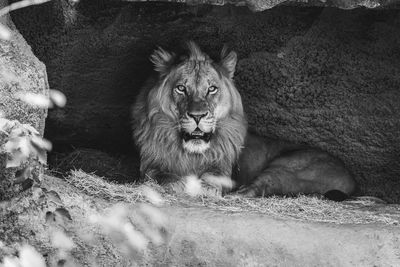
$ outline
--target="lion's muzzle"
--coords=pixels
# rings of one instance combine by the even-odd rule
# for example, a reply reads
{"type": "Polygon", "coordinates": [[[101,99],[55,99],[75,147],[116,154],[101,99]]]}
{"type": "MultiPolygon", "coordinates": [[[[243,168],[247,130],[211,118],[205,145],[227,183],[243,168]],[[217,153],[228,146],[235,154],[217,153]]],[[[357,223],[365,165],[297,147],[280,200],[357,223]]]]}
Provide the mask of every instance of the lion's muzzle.
{"type": "Polygon", "coordinates": [[[202,153],[209,148],[209,144],[213,134],[215,126],[215,123],[213,117],[209,111],[190,110],[192,112],[187,112],[181,121],[181,136],[183,140],[183,146],[188,152],[195,153],[202,153]]]}

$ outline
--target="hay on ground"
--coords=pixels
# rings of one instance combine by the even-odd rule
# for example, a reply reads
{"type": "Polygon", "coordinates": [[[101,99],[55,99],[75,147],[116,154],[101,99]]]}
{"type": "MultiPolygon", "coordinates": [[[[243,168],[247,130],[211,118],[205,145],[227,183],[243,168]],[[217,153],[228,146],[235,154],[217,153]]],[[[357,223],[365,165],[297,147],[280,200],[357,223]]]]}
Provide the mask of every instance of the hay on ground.
{"type": "Polygon", "coordinates": [[[206,207],[225,212],[255,212],[273,216],[293,219],[311,222],[323,222],[339,224],[367,224],[378,223],[390,225],[398,225],[400,222],[400,211],[398,205],[389,205],[377,204],[368,200],[360,201],[354,201],[336,202],[323,199],[317,197],[303,196],[302,195],[294,198],[288,197],[280,197],[276,196],[267,198],[245,198],[234,195],[227,195],[223,197],[214,197],[206,196],[192,197],[181,195],[175,195],[168,193],[161,187],[153,181],[149,181],[139,184],[117,184],[106,180],[93,174],[89,174],[79,170],[71,171],[71,173],[67,180],[71,184],[88,194],[113,201],[121,201],[131,203],[141,202],[146,201],[143,193],[146,188],[150,187],[162,196],[168,205],[181,205],[199,207],[206,207]]]}

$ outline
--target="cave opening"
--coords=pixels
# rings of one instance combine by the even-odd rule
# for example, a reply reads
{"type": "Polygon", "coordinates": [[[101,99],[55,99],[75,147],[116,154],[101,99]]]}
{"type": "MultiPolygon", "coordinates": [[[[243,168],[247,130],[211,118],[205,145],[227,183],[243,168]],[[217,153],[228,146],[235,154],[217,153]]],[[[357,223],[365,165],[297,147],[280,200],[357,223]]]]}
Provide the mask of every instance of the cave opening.
{"type": "Polygon", "coordinates": [[[132,142],[130,124],[130,107],[153,68],[148,58],[152,51],[158,46],[174,50],[187,40],[194,40],[209,54],[216,56],[225,43],[238,53],[239,60],[235,80],[241,94],[251,128],[261,135],[319,147],[342,159],[354,175],[360,187],[359,195],[372,195],[393,203],[400,203],[400,164],[398,160],[400,153],[400,12],[396,9],[373,9],[361,8],[346,10],[333,7],[279,6],[260,12],[252,12],[246,7],[174,4],[153,2],[135,3],[112,1],[82,1],[76,4],[65,1],[54,1],[26,10],[22,9],[13,13],[13,21],[32,48],[37,57],[46,64],[50,88],[61,90],[66,96],[69,104],[63,109],[50,110],[46,123],[45,136],[54,143],[54,150],[49,156],[50,167],[62,171],[78,168],[121,182],[131,181],[138,176],[138,156],[132,142]]]}

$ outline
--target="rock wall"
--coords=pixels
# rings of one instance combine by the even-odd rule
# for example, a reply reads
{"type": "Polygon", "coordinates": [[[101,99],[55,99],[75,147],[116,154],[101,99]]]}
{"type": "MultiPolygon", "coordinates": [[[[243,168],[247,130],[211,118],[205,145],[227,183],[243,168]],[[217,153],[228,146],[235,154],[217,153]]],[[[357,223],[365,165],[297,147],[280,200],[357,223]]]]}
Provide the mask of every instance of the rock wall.
{"type": "Polygon", "coordinates": [[[36,58],[31,49],[31,48],[18,31],[11,20],[7,20],[6,24],[12,32],[12,36],[10,40],[0,40],[0,109],[2,116],[10,120],[17,120],[23,123],[30,124],[42,134],[44,133],[45,121],[47,114],[47,110],[33,107],[19,100],[15,96],[16,93],[35,93],[48,95],[49,86],[47,81],[46,66],[36,58]]]}
{"type": "MultiPolygon", "coordinates": [[[[345,1],[339,0],[171,0],[157,0],[163,2],[173,2],[186,3],[189,5],[199,5],[203,4],[218,5],[218,6],[225,5],[246,6],[253,11],[261,11],[272,8],[278,5],[311,6],[330,7],[334,7],[346,9],[351,9],[360,7],[373,8],[392,8],[396,6],[397,0],[349,0],[345,1]]],[[[135,2],[142,1],[140,0],[127,0],[125,1],[135,2]]]]}
{"type": "Polygon", "coordinates": [[[397,159],[400,154],[400,51],[399,47],[400,37],[400,17],[384,18],[382,14],[367,14],[360,10],[344,12],[333,9],[327,9],[322,12],[318,18],[304,35],[291,38],[287,43],[276,52],[256,52],[240,62],[237,75],[237,82],[242,93],[251,125],[265,135],[313,145],[328,151],[342,159],[355,175],[361,187],[362,194],[372,194],[393,200],[400,199],[398,174],[400,170],[400,165],[397,159]]]}
{"type": "Polygon", "coordinates": [[[399,118],[400,90],[400,49],[400,16],[398,10],[373,10],[359,9],[350,11],[331,8],[278,7],[263,12],[252,13],[246,8],[198,6],[190,7],[175,4],[143,3],[122,4],[103,1],[101,5],[85,3],[75,8],[75,20],[63,20],[70,23],[44,25],[52,18],[37,16],[47,7],[35,7],[22,22],[15,12],[15,21],[30,42],[39,58],[43,59],[48,67],[50,86],[66,93],[69,102],[66,109],[51,112],[47,124],[47,136],[57,144],[56,149],[71,145],[118,152],[127,151],[130,146],[129,107],[152,68],[147,58],[157,44],[169,49],[174,49],[184,40],[193,39],[214,57],[225,42],[239,53],[236,82],[242,94],[251,127],[263,135],[320,147],[343,159],[355,176],[360,186],[360,194],[370,194],[395,202],[400,201],[399,190],[400,165],[397,159],[400,152],[400,126],[399,118]]]}

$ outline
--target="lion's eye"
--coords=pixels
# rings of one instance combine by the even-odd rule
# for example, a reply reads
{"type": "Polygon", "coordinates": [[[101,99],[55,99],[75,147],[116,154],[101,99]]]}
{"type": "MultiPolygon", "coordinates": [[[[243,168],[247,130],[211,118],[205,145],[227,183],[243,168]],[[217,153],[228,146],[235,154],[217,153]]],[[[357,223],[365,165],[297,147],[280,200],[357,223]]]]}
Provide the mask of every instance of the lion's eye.
{"type": "Polygon", "coordinates": [[[177,93],[182,95],[186,94],[186,87],[183,85],[177,85],[175,88],[175,90],[177,93]]]}
{"type": "Polygon", "coordinates": [[[208,94],[212,94],[210,95],[217,93],[218,89],[218,87],[214,86],[210,86],[208,89],[208,94]]]}

